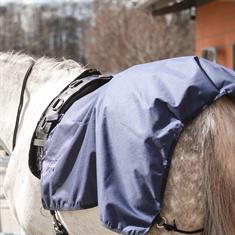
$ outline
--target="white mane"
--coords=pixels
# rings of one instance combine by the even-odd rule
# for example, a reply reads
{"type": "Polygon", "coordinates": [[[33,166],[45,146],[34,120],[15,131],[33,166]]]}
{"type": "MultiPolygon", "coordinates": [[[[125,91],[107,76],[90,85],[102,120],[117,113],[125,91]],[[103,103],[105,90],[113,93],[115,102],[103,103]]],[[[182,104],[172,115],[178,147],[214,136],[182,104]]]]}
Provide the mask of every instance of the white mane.
{"type": "Polygon", "coordinates": [[[0,52],[0,59],[1,63],[10,63],[14,64],[19,63],[19,61],[23,63],[25,63],[29,61],[34,60],[33,58],[25,54],[21,53],[8,52],[4,53],[5,52],[0,52]]]}
{"type": "MultiPolygon", "coordinates": [[[[50,77],[43,75],[50,73],[55,73],[60,71],[61,72],[62,71],[68,74],[69,73],[73,70],[78,70],[82,71],[86,68],[77,62],[73,60],[68,60],[64,59],[60,61],[53,58],[42,57],[37,59],[22,53],[18,53],[8,52],[6,53],[0,52],[0,65],[3,66],[12,66],[23,65],[27,65],[33,62],[34,61],[35,62],[34,69],[35,70],[39,70],[37,71],[41,72],[41,76],[38,76],[38,79],[44,81],[48,79],[50,79],[50,77]]],[[[18,73],[21,71],[16,70],[10,71],[14,73],[18,73]]],[[[13,80],[14,80],[14,75],[13,77],[11,72],[12,81],[13,80]]],[[[16,80],[13,82],[17,82],[17,80],[16,80]]],[[[57,78],[60,79],[60,77],[57,78]]]]}

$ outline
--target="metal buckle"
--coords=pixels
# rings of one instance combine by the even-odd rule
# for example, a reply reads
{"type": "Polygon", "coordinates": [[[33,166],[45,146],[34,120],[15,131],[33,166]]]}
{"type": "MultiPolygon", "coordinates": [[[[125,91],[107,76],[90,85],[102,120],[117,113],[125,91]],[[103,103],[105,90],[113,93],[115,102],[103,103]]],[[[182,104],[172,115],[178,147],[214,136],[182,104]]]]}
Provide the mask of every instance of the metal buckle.
{"type": "Polygon", "coordinates": [[[61,108],[64,102],[65,101],[61,98],[60,98],[56,100],[52,106],[53,111],[57,111],[60,107],[61,108]]]}
{"type": "Polygon", "coordinates": [[[157,228],[161,229],[164,228],[164,224],[168,223],[167,222],[167,219],[165,217],[161,217],[161,221],[160,222],[156,224],[157,228]]]}
{"type": "Polygon", "coordinates": [[[81,84],[82,82],[83,84],[83,80],[76,80],[72,82],[69,86],[69,88],[74,88],[81,84]]]}

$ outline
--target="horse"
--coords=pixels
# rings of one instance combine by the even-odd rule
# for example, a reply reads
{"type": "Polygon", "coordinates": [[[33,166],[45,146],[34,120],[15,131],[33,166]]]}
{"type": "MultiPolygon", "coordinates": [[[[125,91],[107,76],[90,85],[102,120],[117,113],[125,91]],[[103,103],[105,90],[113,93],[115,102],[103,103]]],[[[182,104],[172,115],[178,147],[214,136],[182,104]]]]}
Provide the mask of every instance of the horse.
{"type": "MultiPolygon", "coordinates": [[[[235,145],[235,107],[231,100],[225,97],[220,99],[201,112],[195,119],[188,123],[180,137],[172,155],[172,160],[164,195],[163,207],[161,213],[170,221],[176,218],[178,227],[187,230],[194,230],[203,227],[204,231],[197,234],[212,235],[235,235],[235,159],[234,155],[235,145]]],[[[55,235],[49,212],[43,209],[40,200],[40,181],[32,175],[28,167],[28,155],[31,139],[38,120],[50,101],[67,85],[76,77],[84,71],[85,67],[72,60],[58,61],[54,59],[42,58],[36,59],[24,54],[0,53],[0,143],[3,149],[10,155],[10,159],[3,186],[5,195],[13,214],[23,231],[28,235],[55,235]],[[12,142],[14,129],[23,77],[32,63],[35,63],[28,80],[25,93],[25,99],[19,124],[16,145],[12,152],[12,142]]],[[[59,212],[59,218],[70,234],[87,235],[110,235],[115,233],[100,225],[97,207],[89,209],[76,211],[67,211],[59,212]]],[[[155,224],[147,234],[172,235],[176,233],[165,230],[155,224]]]]}

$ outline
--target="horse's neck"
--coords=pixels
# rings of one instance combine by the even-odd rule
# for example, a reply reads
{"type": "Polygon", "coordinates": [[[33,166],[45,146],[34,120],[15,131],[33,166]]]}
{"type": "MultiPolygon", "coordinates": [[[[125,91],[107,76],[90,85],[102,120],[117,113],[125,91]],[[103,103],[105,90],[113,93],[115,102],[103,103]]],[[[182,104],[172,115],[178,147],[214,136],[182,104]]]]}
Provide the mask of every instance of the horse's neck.
{"type": "Polygon", "coordinates": [[[24,75],[28,68],[30,64],[30,60],[23,62],[15,63],[11,63],[6,59],[2,59],[0,62],[1,67],[0,68],[0,112],[0,144],[9,152],[11,149],[11,145],[13,129],[13,124],[16,118],[17,106],[19,102],[21,85],[22,85],[24,75]]]}
{"type": "MultiPolygon", "coordinates": [[[[30,76],[27,85],[24,96],[24,103],[19,130],[20,131],[24,115],[29,105],[33,102],[34,107],[31,120],[35,124],[48,104],[64,87],[82,71],[82,68],[70,69],[66,68],[62,69],[56,69],[56,64],[54,61],[54,69],[46,69],[46,64],[52,66],[52,63],[43,63],[42,61],[36,63],[30,76]]],[[[27,61],[14,63],[1,63],[0,72],[0,86],[1,90],[0,97],[0,146],[2,145],[5,150],[10,153],[12,148],[12,141],[14,128],[17,112],[20,96],[20,92],[25,74],[33,60],[28,59],[27,61]]]]}

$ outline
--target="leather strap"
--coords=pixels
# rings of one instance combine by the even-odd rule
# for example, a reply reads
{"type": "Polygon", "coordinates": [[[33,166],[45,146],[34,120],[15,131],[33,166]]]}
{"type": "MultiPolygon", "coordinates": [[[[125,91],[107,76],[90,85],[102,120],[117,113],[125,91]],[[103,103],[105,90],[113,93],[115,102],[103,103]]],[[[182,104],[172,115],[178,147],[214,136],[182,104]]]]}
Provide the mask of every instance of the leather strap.
{"type": "Polygon", "coordinates": [[[169,224],[168,225],[167,220],[166,218],[161,216],[162,215],[159,215],[156,220],[157,227],[161,229],[163,228],[168,231],[173,231],[183,234],[193,234],[200,233],[204,231],[204,228],[199,229],[195,230],[188,231],[180,229],[179,230],[176,224],[175,220],[173,220],[173,224],[169,224]]]}
{"type": "Polygon", "coordinates": [[[63,225],[57,218],[56,216],[56,212],[51,210],[50,211],[50,212],[52,216],[53,220],[53,224],[56,235],[69,235],[68,231],[67,230],[63,225]]]}
{"type": "Polygon", "coordinates": [[[32,71],[33,67],[35,63],[36,62],[32,61],[30,66],[27,71],[24,77],[22,86],[21,90],[20,99],[18,107],[16,119],[15,124],[13,135],[12,150],[13,151],[15,147],[16,143],[17,134],[19,125],[20,118],[23,105],[24,101],[24,94],[28,79],[32,71]]]}

